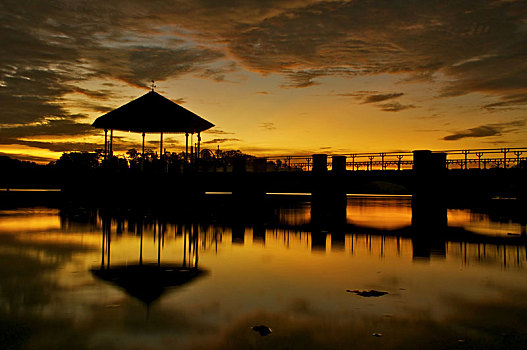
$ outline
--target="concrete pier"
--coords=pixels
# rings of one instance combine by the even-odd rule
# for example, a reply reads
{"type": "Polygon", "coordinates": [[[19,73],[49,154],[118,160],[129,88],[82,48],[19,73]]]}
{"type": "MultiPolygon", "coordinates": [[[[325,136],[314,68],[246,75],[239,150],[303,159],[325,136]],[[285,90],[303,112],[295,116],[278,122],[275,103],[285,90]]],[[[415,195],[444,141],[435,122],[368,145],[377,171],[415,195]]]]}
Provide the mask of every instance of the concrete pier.
{"type": "Polygon", "coordinates": [[[315,225],[336,226],[345,224],[346,220],[346,208],[347,202],[345,188],[344,184],[345,180],[345,157],[337,158],[337,160],[333,159],[333,163],[335,167],[332,172],[327,172],[327,155],[323,154],[315,154],[313,157],[313,169],[311,183],[311,222],[315,225]]]}
{"type": "Polygon", "coordinates": [[[336,156],[332,156],[332,172],[336,174],[341,174],[345,173],[346,169],[346,156],[340,156],[334,155],[336,156]]]}
{"type": "Polygon", "coordinates": [[[323,174],[327,172],[327,154],[314,154],[312,155],[313,163],[313,173],[318,174],[323,174]]]}
{"type": "Polygon", "coordinates": [[[434,230],[440,231],[447,226],[446,203],[446,176],[447,172],[446,163],[446,153],[433,153],[428,150],[419,150],[414,152],[414,186],[412,202],[412,225],[418,228],[426,228],[427,231],[434,230]]]}

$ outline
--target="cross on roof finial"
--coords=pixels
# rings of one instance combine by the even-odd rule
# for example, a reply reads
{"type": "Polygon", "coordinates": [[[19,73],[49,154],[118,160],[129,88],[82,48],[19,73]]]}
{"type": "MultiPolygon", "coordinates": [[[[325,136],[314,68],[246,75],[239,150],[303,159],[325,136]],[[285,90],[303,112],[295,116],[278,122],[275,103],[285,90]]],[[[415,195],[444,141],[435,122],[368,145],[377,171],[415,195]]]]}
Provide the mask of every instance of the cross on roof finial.
{"type": "Polygon", "coordinates": [[[151,87],[151,88],[153,92],[155,87],[156,89],[156,86],[154,82],[154,80],[150,81],[152,82],[151,87]]]}

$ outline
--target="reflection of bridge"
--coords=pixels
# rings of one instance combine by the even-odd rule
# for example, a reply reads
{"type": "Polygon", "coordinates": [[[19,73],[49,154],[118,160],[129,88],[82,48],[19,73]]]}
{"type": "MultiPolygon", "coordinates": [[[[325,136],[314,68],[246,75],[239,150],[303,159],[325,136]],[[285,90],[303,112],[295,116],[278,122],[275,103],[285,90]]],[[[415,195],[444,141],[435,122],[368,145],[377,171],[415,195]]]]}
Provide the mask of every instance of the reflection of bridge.
{"type": "MultiPolygon", "coordinates": [[[[200,251],[216,251],[226,244],[244,245],[248,244],[265,245],[293,249],[309,250],[316,252],[334,251],[347,253],[351,255],[368,255],[383,258],[390,256],[410,256],[414,259],[444,258],[448,255],[458,257],[462,264],[477,263],[489,263],[509,267],[525,268],[527,264],[527,238],[524,225],[520,236],[492,236],[477,234],[455,227],[438,228],[433,224],[422,226],[419,223],[396,229],[379,229],[349,224],[322,228],[318,222],[286,223],[281,217],[267,217],[247,222],[234,218],[221,221],[218,216],[211,222],[206,217],[183,223],[176,218],[172,220],[160,217],[150,217],[146,221],[144,215],[125,213],[106,215],[102,223],[103,248],[101,266],[97,270],[103,277],[108,275],[116,281],[115,271],[127,276],[134,269],[148,269],[148,275],[157,270],[163,271],[163,278],[168,278],[163,283],[159,282],[159,295],[168,286],[179,285],[183,279],[197,272],[197,258],[200,251]],[[110,268],[110,243],[127,234],[137,236],[138,263],[126,269],[118,265],[110,268]],[[172,263],[168,269],[161,262],[162,249],[169,240],[183,246],[183,264],[177,267],[172,263]],[[141,255],[143,236],[156,239],[157,260],[156,264],[143,263],[141,255]],[[176,279],[172,275],[177,270],[179,274],[176,279]]],[[[126,284],[124,287],[139,295],[135,289],[126,284]]],[[[63,215],[63,223],[68,224],[68,217],[63,215]]],[[[174,246],[167,248],[173,253],[174,246]]],[[[137,289],[136,284],[131,285],[137,289]]]]}

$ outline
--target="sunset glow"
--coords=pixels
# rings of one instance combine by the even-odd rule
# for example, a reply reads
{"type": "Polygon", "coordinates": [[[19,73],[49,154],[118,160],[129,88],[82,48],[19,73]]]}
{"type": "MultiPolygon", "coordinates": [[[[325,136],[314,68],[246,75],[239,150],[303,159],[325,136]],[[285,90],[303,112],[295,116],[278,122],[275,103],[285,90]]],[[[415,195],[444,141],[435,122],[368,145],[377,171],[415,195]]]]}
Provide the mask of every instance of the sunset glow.
{"type": "MultiPolygon", "coordinates": [[[[525,39],[527,4],[523,1],[414,2],[410,1],[246,1],[233,3],[221,1],[46,1],[8,1],[0,3],[2,58],[0,65],[0,154],[46,163],[69,151],[92,151],[103,146],[103,132],[90,126],[96,118],[146,93],[154,79],[157,92],[217,125],[203,135],[202,148],[238,149],[256,155],[406,151],[417,149],[442,149],[524,147],[526,138],[527,67],[525,39]]],[[[115,131],[114,149],[119,155],[131,148],[140,149],[140,135],[115,131]]],[[[184,135],[166,135],[164,142],[167,151],[181,151],[184,145],[184,135]]],[[[147,148],[156,149],[159,135],[147,135],[147,148]]]]}

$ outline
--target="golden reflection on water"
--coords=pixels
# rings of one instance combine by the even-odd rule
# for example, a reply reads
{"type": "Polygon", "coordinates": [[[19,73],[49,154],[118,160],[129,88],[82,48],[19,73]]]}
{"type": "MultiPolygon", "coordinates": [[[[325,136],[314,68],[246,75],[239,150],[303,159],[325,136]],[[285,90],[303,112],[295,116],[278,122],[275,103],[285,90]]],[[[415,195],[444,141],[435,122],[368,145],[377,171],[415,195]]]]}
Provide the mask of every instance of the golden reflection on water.
{"type": "Polygon", "coordinates": [[[450,226],[454,226],[463,227],[467,230],[477,233],[487,235],[510,235],[508,234],[519,235],[522,233],[522,228],[521,224],[510,221],[504,222],[497,222],[490,219],[488,215],[473,213],[467,209],[452,209],[448,211],[448,222],[450,226]]]}
{"type": "MultiPolygon", "coordinates": [[[[311,232],[309,226],[311,216],[309,203],[276,209],[276,221],[249,223],[216,222],[188,223],[160,221],[155,218],[116,216],[103,217],[94,212],[69,213],[43,209],[0,212],[0,321],[18,333],[18,326],[32,331],[18,338],[28,347],[37,349],[53,348],[162,349],[175,348],[274,348],[286,346],[293,348],[377,348],[381,343],[388,348],[451,348],[459,346],[459,338],[479,349],[500,339],[501,323],[514,322],[506,331],[516,340],[526,339],[527,313],[527,249],[525,244],[497,244],[490,240],[458,241],[426,237],[427,231],[423,230],[416,236],[398,234],[411,225],[411,201],[403,198],[353,198],[348,201],[347,213],[348,231],[338,232],[329,228],[311,232]],[[207,275],[188,283],[166,289],[152,305],[147,306],[114,284],[95,278],[89,270],[126,265],[150,264],[175,265],[186,263],[190,256],[207,275]],[[381,298],[362,298],[346,290],[374,289],[389,292],[381,298]],[[274,332],[263,339],[249,328],[257,324],[268,324],[274,332]],[[378,229],[375,234],[360,233],[362,227],[378,229]],[[372,333],[383,333],[381,338],[372,337],[372,333]],[[103,227],[110,233],[103,239],[103,227]]],[[[498,236],[519,224],[511,222],[495,222],[488,216],[461,210],[448,210],[449,225],[460,227],[483,227],[487,237],[498,236]]]]}
{"type": "Polygon", "coordinates": [[[396,229],[411,225],[412,212],[411,207],[411,198],[405,197],[380,197],[353,197],[348,200],[347,213],[347,219],[349,223],[359,226],[366,227],[370,227],[380,229],[396,229]]]}
{"type": "Polygon", "coordinates": [[[35,231],[46,231],[56,229],[60,229],[60,220],[58,216],[58,210],[54,209],[36,208],[35,209],[15,210],[10,210],[2,211],[0,215],[0,233],[5,232],[11,232],[16,231],[20,232],[35,231]]]}

